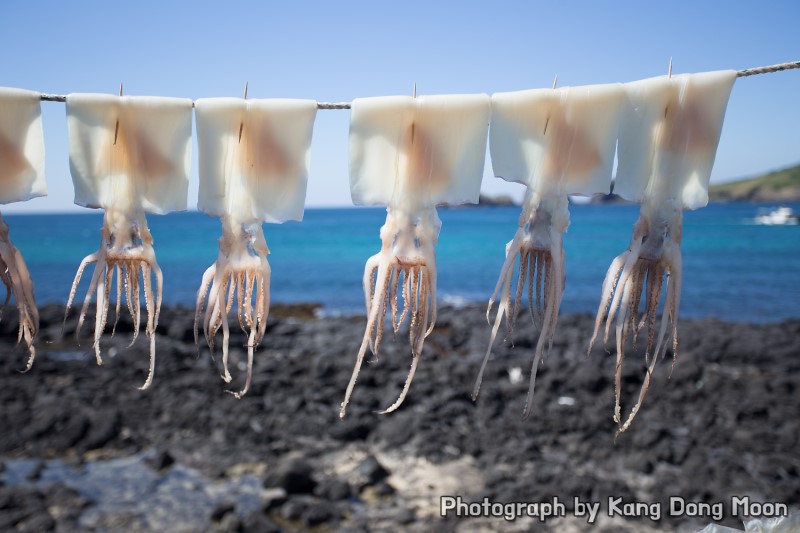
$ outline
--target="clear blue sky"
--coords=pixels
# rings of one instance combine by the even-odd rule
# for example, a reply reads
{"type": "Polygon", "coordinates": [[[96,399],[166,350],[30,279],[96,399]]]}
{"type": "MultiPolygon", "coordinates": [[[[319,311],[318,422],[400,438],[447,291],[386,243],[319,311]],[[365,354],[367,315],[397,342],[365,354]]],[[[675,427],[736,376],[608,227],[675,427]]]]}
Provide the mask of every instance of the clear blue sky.
{"type": "MultiPolygon", "coordinates": [[[[409,94],[415,81],[420,94],[494,92],[550,86],[557,73],[560,85],[621,82],[665,74],[670,56],[674,56],[674,73],[759,66],[800,59],[800,2],[794,0],[767,2],[576,2],[469,2],[287,2],[29,2],[5,0],[0,5],[0,85],[62,94],[72,92],[115,92],[123,81],[126,94],[192,97],[239,96],[249,79],[249,97],[294,97],[346,102],[355,97],[409,94]]],[[[737,80],[730,102],[712,180],[725,181],[800,162],[800,104],[800,70],[737,80]]],[[[319,111],[315,125],[307,206],[350,205],[347,162],[348,111],[319,111]]],[[[84,210],[74,205],[68,161],[64,104],[43,104],[49,196],[5,207],[3,212],[84,210]]],[[[520,196],[522,187],[493,178],[487,161],[483,190],[520,196]]],[[[191,174],[189,206],[197,205],[197,168],[191,174]]]]}

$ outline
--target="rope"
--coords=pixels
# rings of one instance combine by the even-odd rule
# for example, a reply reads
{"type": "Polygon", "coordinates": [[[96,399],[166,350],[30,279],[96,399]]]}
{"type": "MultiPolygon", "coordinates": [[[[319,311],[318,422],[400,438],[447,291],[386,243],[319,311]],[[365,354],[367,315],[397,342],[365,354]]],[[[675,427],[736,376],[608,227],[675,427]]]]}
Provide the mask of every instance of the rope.
{"type": "Polygon", "coordinates": [[[351,107],[350,102],[330,103],[325,103],[321,102],[317,104],[318,109],[327,110],[335,110],[350,109],[351,107]]]}
{"type": "Polygon", "coordinates": [[[64,95],[42,94],[41,93],[40,98],[43,101],[62,102],[66,102],[66,96],[64,95]]]}
{"type": "MultiPolygon", "coordinates": [[[[794,61],[768,66],[757,67],[745,69],[738,71],[737,77],[746,77],[755,75],[771,73],[800,68],[800,61],[794,61]]],[[[335,103],[319,102],[316,107],[321,110],[342,110],[351,108],[351,102],[341,102],[335,103]]],[[[66,95],[45,94],[41,94],[41,101],[62,102],[66,102],[66,95]]]]}
{"type": "Polygon", "coordinates": [[[800,61],[783,63],[770,66],[756,67],[739,71],[737,77],[744,77],[761,74],[777,72],[787,70],[800,68],[800,61]]]}

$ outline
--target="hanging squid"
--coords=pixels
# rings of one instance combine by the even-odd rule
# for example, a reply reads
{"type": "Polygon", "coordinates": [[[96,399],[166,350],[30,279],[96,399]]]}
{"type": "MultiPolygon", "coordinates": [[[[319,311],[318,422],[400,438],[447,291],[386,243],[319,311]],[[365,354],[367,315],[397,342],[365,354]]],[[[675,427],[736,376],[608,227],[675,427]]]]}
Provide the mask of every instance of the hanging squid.
{"type": "Polygon", "coordinates": [[[75,191],[75,204],[105,210],[99,250],[82,259],[69,295],[66,311],[68,313],[84,270],[91,262],[96,264],[80,314],[76,334],[80,331],[93,294],[96,290],[96,314],[93,346],[98,364],[102,364],[100,340],[106,325],[113,281],[116,272],[116,320],[120,315],[121,302],[124,298],[134,323],[133,343],[137,337],[140,323],[140,286],[144,295],[147,318],[145,330],[150,342],[150,366],[143,390],[151,385],[155,363],[155,335],[162,297],[163,277],[155,256],[152,236],[147,225],[145,212],[161,214],[186,208],[191,147],[191,100],[159,97],[129,97],[95,94],[69,94],[67,98],[67,118],[69,133],[70,165],[75,191]]]}
{"type": "MultiPolygon", "coordinates": [[[[47,195],[44,170],[44,145],[39,92],[0,87],[0,205],[47,195]]],[[[13,294],[18,311],[19,318],[18,343],[24,339],[29,353],[24,371],[31,369],[35,356],[34,340],[39,326],[39,317],[33,294],[33,284],[21,252],[10,242],[8,226],[0,214],[0,279],[6,288],[5,308],[13,294]]]]}
{"type": "Polygon", "coordinates": [[[302,220],[305,198],[312,133],[317,107],[316,101],[280,99],[249,100],[234,98],[199,99],[196,103],[200,184],[198,208],[209,215],[222,217],[222,230],[216,262],[204,273],[198,293],[194,330],[196,344],[201,317],[206,341],[213,352],[215,335],[221,327],[223,331],[223,380],[228,383],[232,379],[228,369],[229,326],[228,315],[236,301],[236,313],[240,327],[248,336],[247,372],[244,387],[233,395],[240,399],[248,391],[251,381],[254,351],[265,335],[270,299],[270,267],[266,257],[269,252],[262,229],[262,222],[279,223],[288,220],[302,220]]]}
{"type": "Polygon", "coordinates": [[[391,310],[392,327],[396,335],[406,319],[410,322],[409,330],[412,358],[410,371],[398,399],[382,413],[394,411],[401,405],[408,391],[418,365],[425,339],[432,330],[436,320],[436,264],[435,251],[441,223],[436,211],[436,204],[477,203],[484,165],[490,108],[489,95],[440,95],[419,97],[386,97],[355,99],[352,104],[350,135],[350,183],[353,202],[358,205],[387,205],[386,222],[380,231],[381,251],[367,260],[363,280],[367,318],[367,326],[340,412],[343,418],[367,349],[377,357],[382,337],[387,305],[391,310]],[[402,310],[397,304],[402,297],[402,310]]]}
{"type": "Polygon", "coordinates": [[[500,299],[488,347],[473,390],[473,399],[477,398],[485,368],[502,321],[505,315],[508,337],[512,336],[526,286],[530,316],[539,331],[534,354],[528,391],[523,417],[527,417],[531,408],[538,365],[552,345],[565,283],[565,261],[562,241],[569,224],[568,194],[588,195],[609,192],[618,129],[620,106],[624,96],[621,84],[561,88],[556,90],[544,89],[494,94],[492,98],[493,115],[490,136],[490,148],[495,176],[525,184],[527,188],[515,237],[506,245],[506,258],[497,284],[487,309],[487,321],[498,294],[500,299]],[[516,288],[512,291],[515,267],[517,271],[516,288]]]}
{"type": "Polygon", "coordinates": [[[614,317],[616,341],[615,402],[614,419],[621,433],[628,429],[640,408],[648,389],[657,359],[665,354],[669,344],[666,340],[669,331],[673,353],[673,366],[677,353],[677,323],[681,285],[681,257],[682,211],[704,207],[708,201],[708,185],[730,92],[737,75],[734,70],[654,78],[626,84],[627,101],[621,124],[618,154],[618,169],[613,192],[626,199],[641,202],[640,217],[634,225],[633,236],[627,250],[613,260],[605,278],[589,352],[596,340],[605,319],[604,343],[608,342],[614,317]],[[647,330],[645,361],[647,369],[637,402],[624,422],[621,416],[621,375],[626,341],[632,336],[634,344],[643,329],[647,330]],[[665,297],[658,333],[655,324],[662,293],[665,297]],[[642,303],[645,311],[639,316],[642,303]]]}

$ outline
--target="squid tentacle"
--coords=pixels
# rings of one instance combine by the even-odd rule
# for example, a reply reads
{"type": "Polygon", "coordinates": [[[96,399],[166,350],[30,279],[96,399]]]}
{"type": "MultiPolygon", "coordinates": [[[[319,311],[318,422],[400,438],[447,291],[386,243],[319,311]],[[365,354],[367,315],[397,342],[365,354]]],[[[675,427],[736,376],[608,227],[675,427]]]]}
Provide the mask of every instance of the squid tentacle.
{"type": "MultiPolygon", "coordinates": [[[[635,266],[639,259],[639,254],[641,246],[641,238],[632,243],[616,284],[614,293],[609,306],[604,335],[604,344],[607,344],[612,325],[612,319],[616,316],[618,319],[626,314],[626,309],[621,305],[627,283],[635,266]]],[[[618,328],[620,323],[618,320],[618,328]]]]}
{"type": "Polygon", "coordinates": [[[155,332],[159,322],[161,306],[163,299],[163,274],[154,256],[150,262],[150,266],[156,280],[155,311],[153,323],[153,334],[155,332]]]}
{"type": "Polygon", "coordinates": [[[95,326],[93,347],[98,365],[102,365],[102,360],[100,348],[100,341],[106,322],[106,315],[108,308],[108,297],[110,293],[109,284],[109,272],[113,274],[113,266],[105,265],[105,275],[100,275],[96,290],[97,294],[97,300],[95,326]]]}
{"type": "Polygon", "coordinates": [[[382,259],[379,265],[377,275],[378,281],[373,296],[367,326],[356,360],[355,366],[346,390],[345,396],[340,409],[340,418],[344,418],[349,400],[353,392],[358,375],[361,368],[366,351],[369,345],[371,336],[378,320],[378,307],[376,299],[383,300],[384,294],[387,289],[383,281],[389,278],[384,273],[392,266],[387,259],[382,259]]]}
{"type": "Polygon", "coordinates": [[[259,321],[258,334],[256,340],[257,345],[264,336],[266,332],[266,326],[268,318],[270,306],[270,295],[271,273],[271,268],[265,256],[262,256],[260,260],[261,264],[261,278],[259,279],[259,283],[262,288],[260,292],[262,300],[260,309],[259,310],[261,317],[259,321]]]}
{"type": "Polygon", "coordinates": [[[378,412],[378,414],[388,414],[398,409],[404,401],[409,391],[421,357],[422,345],[426,336],[423,332],[428,330],[428,313],[430,297],[430,274],[425,267],[417,267],[414,272],[418,272],[418,276],[413,276],[418,281],[413,288],[411,301],[412,311],[412,326],[409,331],[410,342],[412,347],[412,363],[400,395],[394,403],[384,410],[378,412]]]}
{"type": "Polygon", "coordinates": [[[133,301],[132,290],[132,281],[131,269],[132,269],[130,261],[124,261],[123,264],[122,271],[124,275],[124,289],[126,305],[129,313],[132,318],[134,315],[133,301]]]}
{"type": "MultiPolygon", "coordinates": [[[[533,292],[534,291],[535,277],[540,274],[537,273],[538,255],[537,253],[533,252],[528,254],[528,304],[531,320],[535,327],[539,326],[534,305],[535,307],[535,300],[533,292]]],[[[536,297],[539,297],[538,291],[538,287],[536,297]]]]}
{"type": "Polygon", "coordinates": [[[25,326],[35,335],[38,330],[39,316],[33,293],[33,284],[26,264],[20,252],[9,243],[9,247],[11,248],[14,268],[9,268],[9,278],[12,283],[12,288],[15,286],[19,287],[20,298],[15,294],[15,298],[21,300],[23,313],[26,317],[25,326]]]}
{"type": "Polygon", "coordinates": [[[436,293],[437,289],[437,271],[435,262],[428,264],[426,277],[427,277],[430,312],[429,324],[424,337],[427,338],[432,332],[436,323],[438,310],[437,307],[436,293]]]}
{"type": "Polygon", "coordinates": [[[116,276],[117,280],[116,287],[115,318],[112,328],[111,336],[113,337],[119,320],[121,308],[122,294],[123,279],[122,272],[122,266],[119,262],[115,265],[116,276]]]}
{"type": "Polygon", "coordinates": [[[480,368],[472,393],[473,402],[477,399],[481,386],[484,373],[490,357],[492,349],[504,315],[506,315],[510,297],[511,282],[514,271],[513,269],[520,246],[517,237],[506,246],[506,256],[497,285],[488,305],[487,314],[487,321],[494,302],[499,292],[502,292],[490,338],[490,342],[480,368]]]}
{"type": "Polygon", "coordinates": [[[7,274],[6,275],[7,267],[4,262],[0,258],[0,279],[6,288],[6,297],[1,310],[0,311],[0,320],[2,317],[2,311],[4,311],[8,304],[12,295],[11,282],[7,274]]]}
{"type": "Polygon", "coordinates": [[[556,236],[552,237],[553,241],[551,249],[551,256],[553,258],[553,265],[556,287],[554,293],[554,300],[551,304],[554,309],[549,327],[548,344],[547,352],[549,352],[552,348],[560,310],[560,305],[562,300],[566,282],[565,257],[560,233],[556,236]]]}
{"type": "Polygon", "coordinates": [[[131,283],[131,290],[134,299],[133,303],[134,317],[133,315],[134,323],[133,327],[134,329],[131,341],[128,347],[131,347],[135,342],[138,337],[140,327],[141,319],[140,293],[139,289],[140,285],[139,273],[139,269],[135,262],[131,262],[129,268],[131,283]]]}
{"type": "Polygon", "coordinates": [[[245,322],[248,328],[254,329],[255,325],[253,321],[253,307],[252,302],[256,273],[248,271],[244,274],[245,291],[243,312],[246,318],[245,322]]]}
{"type": "Polygon", "coordinates": [[[139,390],[145,390],[151,385],[153,377],[155,365],[155,334],[161,305],[163,280],[160,269],[154,257],[148,262],[142,262],[142,268],[144,279],[144,286],[146,302],[149,302],[148,309],[148,319],[147,332],[150,342],[149,351],[150,363],[147,377],[145,382],[139,390]],[[151,271],[154,275],[156,280],[156,285],[155,298],[152,289],[151,271]]]}
{"type": "Polygon", "coordinates": [[[240,327],[244,332],[245,326],[243,317],[244,305],[243,299],[244,289],[244,277],[242,272],[237,272],[235,275],[235,289],[236,303],[237,319],[240,327]]]}
{"type": "Polygon", "coordinates": [[[606,322],[604,341],[608,341],[612,320],[616,318],[615,334],[616,338],[616,362],[614,374],[615,399],[614,406],[614,420],[618,426],[617,437],[629,428],[640,409],[650,385],[657,360],[665,354],[667,345],[664,341],[668,327],[672,326],[673,352],[677,352],[677,308],[680,292],[681,260],[680,252],[681,212],[669,206],[655,206],[648,200],[643,203],[640,217],[634,226],[634,234],[628,249],[613,261],[604,281],[601,300],[595,322],[595,330],[589,346],[590,352],[604,318],[606,322]],[[622,416],[621,398],[622,392],[622,373],[627,339],[632,336],[634,346],[640,332],[647,328],[647,339],[644,351],[646,372],[636,403],[624,420],[622,416]],[[660,327],[656,332],[656,323],[662,292],[666,295],[663,307],[660,327]],[[638,316],[641,304],[644,312],[638,316]]]}
{"type": "Polygon", "coordinates": [[[398,308],[398,288],[403,270],[400,266],[393,270],[390,282],[388,299],[390,306],[392,329],[393,334],[396,338],[400,326],[397,321],[398,315],[397,316],[398,308]]]}
{"type": "MultiPolygon", "coordinates": [[[[678,352],[678,339],[677,324],[681,293],[682,279],[682,253],[679,245],[672,245],[667,247],[667,255],[670,265],[669,277],[672,279],[672,292],[670,296],[670,318],[672,325],[672,342],[673,358],[672,362],[671,373],[677,360],[678,352]]],[[[664,339],[664,333],[661,333],[660,339],[664,339]]],[[[659,353],[658,346],[654,353],[659,353]]]]}
{"type": "MultiPolygon", "coordinates": [[[[78,323],[75,333],[77,341],[79,338],[80,331],[82,326],[92,298],[92,294],[96,289],[102,273],[106,267],[106,259],[104,254],[103,257],[97,260],[86,296],[80,312],[78,323]]],[[[99,313],[97,313],[96,320],[99,320],[99,313]]],[[[102,364],[102,360],[98,360],[98,364],[102,364]]]]}
{"type": "Polygon", "coordinates": [[[215,336],[222,329],[222,348],[221,377],[227,384],[233,380],[229,367],[230,323],[228,317],[235,307],[236,319],[240,327],[247,335],[247,359],[245,383],[239,391],[226,390],[239,400],[246,394],[251,386],[254,354],[266,331],[266,323],[269,311],[269,283],[271,272],[266,256],[269,252],[260,229],[235,223],[226,215],[223,219],[223,234],[219,241],[219,253],[216,262],[205,271],[197,295],[195,313],[195,343],[199,341],[198,333],[200,320],[202,316],[204,336],[213,356],[215,336]]]}
{"type": "Polygon", "coordinates": [[[200,288],[198,291],[196,302],[196,308],[193,332],[195,343],[197,346],[199,342],[199,325],[202,313],[203,307],[202,307],[216,273],[216,264],[212,264],[204,273],[202,279],[200,288]]]}
{"type": "Polygon", "coordinates": [[[528,261],[529,252],[524,249],[520,250],[519,268],[516,291],[512,309],[507,321],[508,331],[508,337],[513,347],[513,334],[515,325],[517,320],[520,303],[527,279],[528,271],[527,271],[529,260],[528,261]]]}
{"type": "Polygon", "coordinates": [[[561,235],[568,225],[568,215],[566,202],[552,203],[538,192],[529,190],[525,209],[520,217],[519,227],[512,241],[508,243],[506,256],[496,288],[490,300],[487,318],[497,294],[501,292],[500,302],[490,337],[489,345],[481,365],[472,393],[473,400],[477,399],[484,374],[503,316],[506,316],[509,339],[513,333],[524,293],[527,284],[528,304],[531,320],[539,330],[532,363],[530,381],[522,417],[527,417],[531,409],[537,371],[542,359],[552,348],[565,281],[564,256],[561,235]],[[512,287],[517,256],[519,256],[519,269],[516,275],[516,286],[512,300],[512,287]]]}
{"type": "Polygon", "coordinates": [[[155,363],[155,334],[163,291],[163,278],[152,247],[152,238],[147,228],[143,213],[137,213],[133,219],[107,208],[101,233],[101,245],[98,251],[85,257],[79,266],[71,288],[64,319],[65,323],[83,273],[88,263],[95,263],[91,280],[81,308],[75,333],[77,339],[94,295],[96,296],[94,333],[92,346],[98,366],[102,365],[101,340],[107,325],[112,298],[111,293],[116,272],[116,292],[115,313],[111,334],[114,335],[120,318],[123,298],[133,321],[133,336],[128,348],[133,345],[138,336],[141,312],[140,303],[140,286],[144,295],[147,318],[145,330],[150,342],[150,362],[146,380],[141,389],[146,389],[152,382],[155,363]],[[156,293],[154,297],[151,283],[151,272],[156,278],[156,293]]]}
{"type": "MultiPolygon", "coordinates": [[[[371,314],[370,313],[372,302],[372,296],[375,290],[375,275],[376,275],[380,258],[379,254],[375,254],[366,262],[363,279],[363,286],[365,298],[365,306],[367,315],[371,314]]],[[[372,351],[372,346],[369,347],[372,351]]]]}
{"type": "Polygon", "coordinates": [[[71,308],[80,280],[85,269],[88,264],[97,262],[101,258],[99,253],[92,253],[84,258],[80,264],[73,282],[65,309],[64,321],[62,325],[62,334],[65,327],[69,311],[71,308]]]}
{"type": "Polygon", "coordinates": [[[506,257],[503,265],[501,269],[501,273],[497,283],[488,303],[486,315],[487,323],[492,324],[490,316],[492,308],[498,296],[510,282],[510,277],[513,273],[514,268],[521,245],[521,238],[516,237],[506,245],[506,257]]]}
{"type": "Polygon", "coordinates": [[[396,335],[408,315],[410,307],[409,303],[410,299],[411,285],[410,268],[404,266],[403,271],[403,308],[400,316],[394,328],[394,332],[396,335]]]}
{"type": "Polygon", "coordinates": [[[637,401],[624,423],[618,422],[620,425],[616,435],[617,437],[628,429],[634,420],[642,405],[651,382],[654,369],[658,359],[657,355],[660,351],[662,342],[668,326],[670,322],[675,323],[676,318],[673,306],[676,296],[676,289],[679,290],[679,286],[667,276],[666,289],[668,302],[663,307],[659,338],[655,350],[649,361],[637,401]]]}
{"type": "Polygon", "coordinates": [[[204,335],[211,352],[213,356],[214,348],[214,335],[218,328],[213,325],[215,324],[219,313],[220,301],[220,293],[224,293],[223,281],[227,275],[226,270],[217,268],[215,273],[204,317],[204,335]]]}
{"type": "Polygon", "coordinates": [[[225,309],[226,314],[230,314],[232,308],[235,300],[234,299],[236,291],[236,271],[231,270],[228,278],[227,279],[227,286],[228,286],[225,309]]]}
{"type": "Polygon", "coordinates": [[[549,303],[557,301],[558,282],[553,278],[557,277],[557,270],[548,266],[544,273],[545,295],[545,306],[543,322],[543,328],[540,332],[537,342],[532,363],[528,389],[525,406],[523,410],[523,418],[527,418],[531,410],[535,388],[535,383],[538,367],[543,356],[545,343],[549,342],[549,335],[545,329],[549,327],[552,322],[553,315],[557,315],[558,310],[556,306],[549,303]]]}
{"type": "Polygon", "coordinates": [[[248,337],[248,349],[247,366],[245,383],[242,389],[238,392],[226,391],[231,394],[237,399],[241,399],[248,391],[251,385],[253,361],[255,343],[254,341],[256,333],[255,329],[251,328],[248,337]]]}
{"type": "Polygon", "coordinates": [[[224,284],[221,293],[224,299],[223,304],[219,306],[220,310],[220,317],[223,333],[223,353],[222,362],[223,372],[222,379],[227,383],[231,382],[232,378],[229,372],[228,364],[229,350],[229,341],[230,333],[228,319],[228,313],[230,312],[233,289],[233,284],[230,283],[230,277],[226,276],[225,283],[229,286],[227,287],[224,284]],[[224,295],[227,291],[227,297],[224,295]],[[224,290],[228,288],[228,291],[224,290]]]}
{"type": "Polygon", "coordinates": [[[17,343],[24,340],[28,351],[28,356],[25,367],[21,372],[27,372],[32,366],[36,353],[33,339],[38,332],[39,322],[39,317],[33,294],[33,284],[28,270],[21,253],[17,249],[11,242],[8,235],[8,225],[0,218],[0,276],[6,288],[6,297],[3,307],[7,305],[12,294],[16,301],[19,325],[17,343]]]}
{"type": "Polygon", "coordinates": [[[379,253],[369,258],[365,266],[364,286],[367,315],[367,325],[340,411],[340,417],[344,417],[368,346],[377,358],[388,309],[392,316],[391,326],[395,336],[408,316],[409,324],[409,341],[412,353],[412,365],[400,395],[392,405],[379,413],[389,413],[400,407],[408,393],[416,371],[425,340],[432,330],[436,320],[436,264],[434,248],[438,235],[440,223],[433,208],[425,208],[418,212],[404,210],[392,205],[387,210],[386,224],[381,228],[382,249],[379,253]],[[398,290],[402,286],[403,309],[398,318],[398,290]]]}
{"type": "MultiPolygon", "coordinates": [[[[377,302],[379,306],[378,315],[382,320],[385,316],[387,302],[389,293],[388,289],[391,284],[391,279],[394,275],[396,269],[396,265],[393,265],[385,274],[385,278],[383,282],[384,289],[380,299],[377,302]]],[[[378,357],[378,352],[382,338],[383,332],[383,320],[375,327],[374,338],[372,341],[372,353],[376,361],[378,357]]]]}

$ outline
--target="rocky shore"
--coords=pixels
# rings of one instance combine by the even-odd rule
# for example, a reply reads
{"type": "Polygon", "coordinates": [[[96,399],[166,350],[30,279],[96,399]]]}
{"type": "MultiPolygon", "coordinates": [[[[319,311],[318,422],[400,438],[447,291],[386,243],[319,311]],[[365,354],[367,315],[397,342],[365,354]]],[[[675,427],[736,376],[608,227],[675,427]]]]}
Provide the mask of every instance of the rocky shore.
{"type": "MultiPolygon", "coordinates": [[[[95,365],[88,326],[79,347],[73,336],[76,318],[71,317],[61,338],[63,307],[43,306],[36,361],[31,371],[21,374],[26,354],[16,345],[16,314],[8,308],[0,328],[0,530],[257,531],[397,531],[693,531],[715,520],[707,516],[669,516],[669,498],[725,505],[721,524],[741,528],[741,516],[731,516],[731,497],[796,505],[800,500],[800,321],[764,325],[734,324],[711,320],[681,322],[678,361],[670,377],[670,354],[657,367],[650,392],[632,428],[615,441],[613,372],[616,358],[599,347],[587,358],[585,352],[593,318],[585,315],[561,317],[552,352],[539,371],[533,413],[526,421],[521,418],[532,356],[533,330],[522,316],[511,344],[497,345],[477,403],[469,395],[490,335],[483,308],[442,309],[406,403],[392,415],[374,414],[394,402],[411,363],[406,336],[385,339],[378,361],[364,365],[345,419],[339,421],[338,410],[364,329],[364,317],[317,317],[314,306],[274,307],[263,344],[257,353],[252,389],[239,401],[224,391],[242,385],[245,335],[232,327],[231,357],[234,382],[226,386],[206,347],[194,347],[192,308],[163,309],[158,329],[156,375],[150,390],[138,391],[147,373],[148,349],[144,333],[130,349],[131,323],[123,317],[114,335],[102,338],[105,366],[95,365]],[[465,502],[564,502],[567,513],[541,521],[536,517],[492,518],[439,517],[441,496],[461,496],[465,502]],[[609,497],[661,511],[661,516],[608,516],[609,497]],[[576,513],[574,499],[602,504],[594,524],[576,513]]],[[[641,351],[628,351],[623,377],[624,407],[631,408],[645,368],[641,351]]]]}

